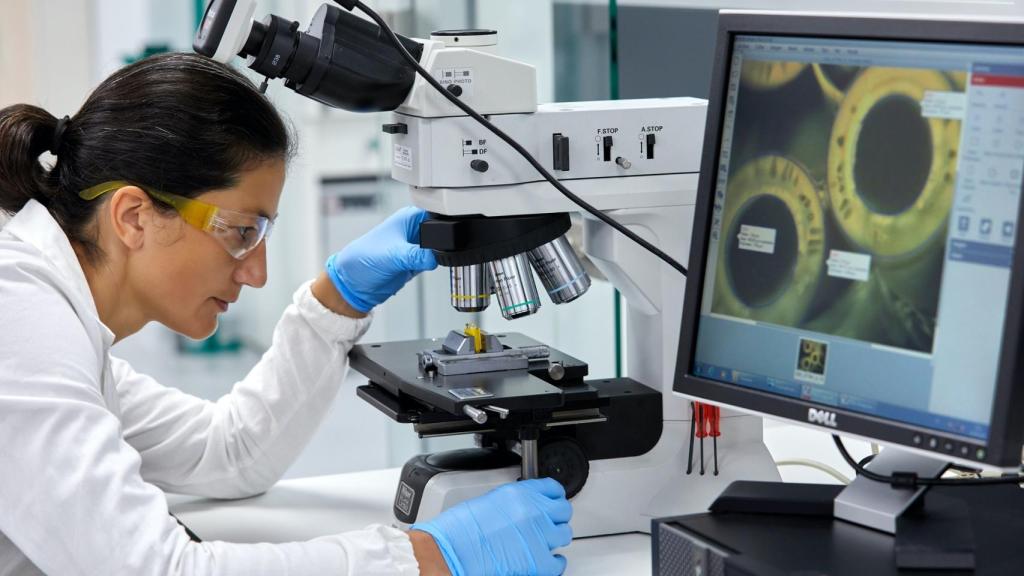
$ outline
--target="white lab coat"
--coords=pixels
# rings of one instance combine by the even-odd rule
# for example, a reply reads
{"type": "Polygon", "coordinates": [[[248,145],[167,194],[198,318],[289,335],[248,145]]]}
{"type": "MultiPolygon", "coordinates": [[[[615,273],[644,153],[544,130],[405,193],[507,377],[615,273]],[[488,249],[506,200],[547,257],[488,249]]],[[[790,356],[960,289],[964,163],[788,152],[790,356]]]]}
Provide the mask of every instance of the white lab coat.
{"type": "Polygon", "coordinates": [[[333,314],[313,297],[308,284],[300,288],[275,329],[272,346],[244,380],[214,403],[165,387],[109,354],[114,335],[101,323],[81,267],[65,235],[43,205],[31,200],[0,232],[0,574],[185,575],[418,574],[409,538],[397,529],[381,525],[304,542],[279,544],[194,543],[169,514],[163,490],[232,499],[262,493],[276,482],[305,445],[333,401],[347,371],[347,352],[370,323],[333,314]]]}

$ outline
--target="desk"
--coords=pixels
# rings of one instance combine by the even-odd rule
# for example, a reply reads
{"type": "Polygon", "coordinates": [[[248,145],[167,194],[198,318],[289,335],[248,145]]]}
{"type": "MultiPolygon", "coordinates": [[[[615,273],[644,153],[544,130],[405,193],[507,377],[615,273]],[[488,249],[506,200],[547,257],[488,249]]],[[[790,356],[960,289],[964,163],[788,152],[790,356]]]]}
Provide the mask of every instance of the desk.
{"type": "MultiPolygon", "coordinates": [[[[211,500],[168,494],[172,512],[203,539],[248,543],[265,542],[301,541],[328,534],[358,529],[373,523],[391,523],[391,508],[400,469],[391,469],[284,480],[262,496],[236,501],[211,500]]],[[[650,536],[643,534],[625,534],[576,540],[563,553],[569,560],[567,575],[651,574],[650,536]]],[[[765,429],[764,441],[776,458],[813,457],[839,468],[852,476],[836,451],[828,434],[807,429],[770,423],[765,429]]],[[[784,480],[797,482],[834,481],[829,477],[813,469],[789,467],[783,470],[784,480]]],[[[851,440],[847,445],[859,455],[868,453],[866,444],[851,440]]]]}
{"type": "Polygon", "coordinates": [[[909,559],[920,560],[921,544],[928,543],[929,554],[936,554],[938,547],[954,544],[957,557],[964,551],[961,536],[965,522],[972,534],[975,563],[975,571],[951,570],[950,558],[938,558],[942,570],[897,569],[897,537],[826,516],[753,513],[735,511],[722,514],[702,513],[664,519],[658,533],[662,575],[697,573],[697,564],[703,562],[703,574],[756,574],[760,575],[825,574],[832,576],[1006,576],[1024,574],[1024,549],[1018,544],[1024,529],[1024,491],[1013,485],[959,487],[943,486],[931,488],[924,498],[924,513],[937,523],[926,536],[918,522],[911,536],[909,559]],[[943,531],[952,530],[958,536],[950,540],[935,534],[936,529],[943,531]],[[947,517],[941,517],[942,512],[967,512],[964,516],[947,517]]]}
{"type": "MultiPolygon", "coordinates": [[[[400,468],[388,469],[281,481],[264,495],[242,500],[224,501],[168,494],[171,511],[202,539],[244,543],[300,541],[329,534],[358,529],[370,524],[392,522],[391,508],[400,468]]],[[[651,574],[650,537],[644,533],[577,539],[569,547],[561,551],[569,560],[566,575],[637,574],[651,574]]]]}

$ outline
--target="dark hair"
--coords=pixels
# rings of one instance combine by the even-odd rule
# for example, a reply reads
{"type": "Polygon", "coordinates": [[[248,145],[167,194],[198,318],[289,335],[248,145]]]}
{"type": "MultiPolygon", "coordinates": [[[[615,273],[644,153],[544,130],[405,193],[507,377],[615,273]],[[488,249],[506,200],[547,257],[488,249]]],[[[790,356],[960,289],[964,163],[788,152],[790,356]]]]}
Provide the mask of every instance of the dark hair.
{"type": "Polygon", "coordinates": [[[54,166],[48,170],[39,160],[40,155],[53,147],[59,119],[38,107],[20,104],[0,109],[0,211],[17,212],[32,198],[45,205],[70,239],[84,248],[91,259],[102,256],[90,226],[100,201],[83,201],[77,193],[91,186],[111,180],[122,180],[188,197],[235,185],[242,172],[262,162],[277,158],[288,160],[294,152],[292,134],[272,104],[255,87],[253,83],[230,66],[194,54],[174,53],[152,56],[118,70],[97,87],[59,135],[54,166]]]}

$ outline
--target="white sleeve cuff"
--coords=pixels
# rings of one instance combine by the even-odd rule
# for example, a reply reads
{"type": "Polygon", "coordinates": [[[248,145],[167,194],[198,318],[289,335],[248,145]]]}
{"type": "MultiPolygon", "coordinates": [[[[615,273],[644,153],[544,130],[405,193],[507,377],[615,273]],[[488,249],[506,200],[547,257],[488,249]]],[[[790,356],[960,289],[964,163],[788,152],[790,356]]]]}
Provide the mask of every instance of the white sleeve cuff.
{"type": "Polygon", "coordinates": [[[338,542],[345,551],[348,569],[345,573],[352,576],[385,575],[418,576],[420,572],[408,534],[396,528],[380,524],[374,524],[362,529],[322,538],[338,542]]]}
{"type": "Polygon", "coordinates": [[[401,575],[418,575],[420,571],[408,533],[392,527],[380,525],[374,525],[369,527],[379,532],[386,543],[387,547],[396,567],[401,575]]]}
{"type": "Polygon", "coordinates": [[[312,279],[301,285],[293,295],[293,302],[302,316],[311,324],[318,333],[329,341],[353,343],[364,334],[372,322],[373,312],[360,319],[338,314],[327,308],[312,294],[311,287],[312,279]]]}

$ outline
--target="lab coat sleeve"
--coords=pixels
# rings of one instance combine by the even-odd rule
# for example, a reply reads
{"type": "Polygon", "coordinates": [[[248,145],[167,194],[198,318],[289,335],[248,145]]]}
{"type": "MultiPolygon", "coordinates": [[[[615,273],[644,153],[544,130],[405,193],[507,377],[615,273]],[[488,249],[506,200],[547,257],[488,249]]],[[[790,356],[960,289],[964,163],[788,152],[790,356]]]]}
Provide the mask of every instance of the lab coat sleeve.
{"type": "Polygon", "coordinates": [[[162,385],[150,377],[136,373],[127,363],[113,358],[113,370],[121,406],[126,441],[141,453],[143,478],[169,491],[218,498],[245,497],[264,492],[272,486],[301,452],[331,406],[347,372],[347,355],[354,342],[368,328],[369,318],[358,320],[335,314],[314,298],[308,282],[298,289],[274,331],[271,347],[243,380],[237,383],[230,393],[211,403],[162,385]]]}
{"type": "Polygon", "coordinates": [[[408,538],[398,530],[382,526],[303,542],[279,544],[235,544],[220,542],[193,543],[169,515],[163,492],[142,479],[140,454],[123,439],[119,420],[105,404],[101,391],[102,358],[90,341],[80,321],[60,294],[44,284],[12,282],[0,277],[0,295],[18,304],[0,308],[0,409],[0,532],[44,573],[81,575],[196,575],[345,574],[354,575],[417,574],[417,567],[408,538]]]}

